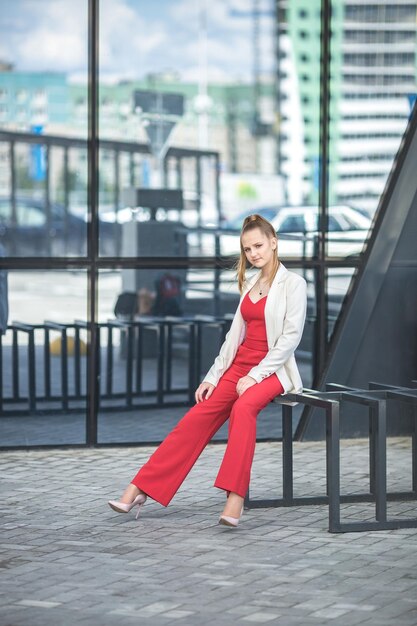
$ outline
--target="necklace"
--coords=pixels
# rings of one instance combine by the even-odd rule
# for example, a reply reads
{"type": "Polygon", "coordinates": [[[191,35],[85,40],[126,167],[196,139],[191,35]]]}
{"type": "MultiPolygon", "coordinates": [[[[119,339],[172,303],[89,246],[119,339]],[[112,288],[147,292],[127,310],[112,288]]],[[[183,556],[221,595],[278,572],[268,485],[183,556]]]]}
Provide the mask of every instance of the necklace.
{"type": "Polygon", "coordinates": [[[266,283],[263,287],[261,282],[260,279],[258,280],[259,284],[258,292],[261,297],[263,295],[263,291],[265,290],[267,283],[266,283]]]}

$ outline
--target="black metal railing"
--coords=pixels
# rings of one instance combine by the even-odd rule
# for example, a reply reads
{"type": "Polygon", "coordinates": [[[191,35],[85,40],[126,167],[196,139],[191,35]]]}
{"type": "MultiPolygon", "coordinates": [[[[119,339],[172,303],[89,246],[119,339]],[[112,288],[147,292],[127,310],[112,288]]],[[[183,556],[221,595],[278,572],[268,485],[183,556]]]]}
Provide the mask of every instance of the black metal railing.
{"type": "MultiPolygon", "coordinates": [[[[194,391],[211,364],[230,326],[232,315],[228,314],[222,316],[200,315],[173,317],[144,316],[136,320],[113,319],[96,325],[97,336],[96,355],[90,354],[86,340],[89,328],[86,321],[78,320],[65,324],[47,320],[40,324],[28,324],[15,321],[8,327],[6,335],[0,336],[0,416],[63,414],[83,412],[87,401],[87,358],[96,358],[99,411],[126,411],[147,408],[186,406],[194,403],[194,391]]],[[[315,318],[309,316],[307,320],[310,337],[314,334],[315,318]]]]}
{"type": "MultiPolygon", "coordinates": [[[[106,411],[134,409],[138,407],[180,406],[193,402],[193,395],[204,365],[203,336],[209,329],[213,329],[220,346],[232,320],[227,315],[220,318],[209,316],[149,318],[135,321],[110,320],[96,325],[98,339],[96,356],[97,362],[100,410],[106,411]]],[[[87,396],[86,375],[87,367],[88,347],[85,341],[88,329],[87,321],[76,321],[70,324],[46,321],[42,324],[11,323],[4,337],[0,336],[0,411],[2,416],[80,412],[84,408],[87,396]]]]}

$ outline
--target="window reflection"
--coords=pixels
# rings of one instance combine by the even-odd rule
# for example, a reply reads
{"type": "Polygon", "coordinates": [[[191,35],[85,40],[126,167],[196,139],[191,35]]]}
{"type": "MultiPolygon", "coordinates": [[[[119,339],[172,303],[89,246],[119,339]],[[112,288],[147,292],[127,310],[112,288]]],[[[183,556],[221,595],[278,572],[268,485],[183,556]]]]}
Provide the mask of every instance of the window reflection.
{"type": "Polygon", "coordinates": [[[0,272],[0,392],[0,442],[4,446],[48,445],[85,443],[85,421],[87,402],[87,334],[86,321],[87,299],[87,280],[86,271],[42,271],[7,271],[0,272]]]}
{"type": "Polygon", "coordinates": [[[331,104],[331,113],[333,132],[329,148],[331,159],[329,192],[331,204],[342,203],[373,216],[406,127],[412,104],[409,94],[416,93],[416,2],[404,4],[386,3],[373,4],[347,3],[337,19],[332,20],[331,57],[331,89],[333,96],[331,104]]]}
{"type": "Polygon", "coordinates": [[[327,270],[327,287],[328,291],[327,308],[328,332],[328,338],[330,339],[333,333],[339,316],[342,309],[343,303],[355,274],[355,269],[347,267],[345,268],[333,268],[327,270]]]}
{"type": "Polygon", "coordinates": [[[82,152],[87,152],[86,140],[88,117],[86,107],[77,117],[75,104],[81,97],[87,102],[87,32],[88,14],[85,0],[74,0],[69,11],[65,10],[65,3],[57,10],[54,2],[37,0],[28,3],[21,0],[11,3],[3,3],[0,21],[2,48],[0,63],[0,134],[0,187],[0,243],[4,246],[7,256],[14,257],[32,256],[43,257],[84,256],[87,250],[87,164],[82,152]],[[65,56],[65,50],[72,50],[69,56],[65,56]],[[76,25],[72,20],[76,13],[76,25]]]}
{"type": "MultiPolygon", "coordinates": [[[[194,392],[216,357],[239,301],[234,271],[174,270],[168,267],[160,270],[146,270],[126,269],[118,271],[101,271],[99,278],[99,304],[100,386],[98,438],[100,442],[119,441],[160,441],[194,402],[194,392]]],[[[302,340],[296,354],[304,384],[311,385],[316,301],[312,276],[307,272],[305,276],[308,283],[308,315],[302,340]]],[[[276,419],[277,407],[272,404],[261,414],[258,425],[258,439],[281,437],[280,421],[276,419]]],[[[217,434],[216,439],[227,439],[227,426],[217,434]]]]}
{"type": "MultiPolygon", "coordinates": [[[[100,4],[99,81],[98,107],[99,125],[99,179],[98,183],[99,267],[108,267],[104,257],[131,258],[129,269],[101,272],[98,314],[101,441],[126,440],[144,417],[144,406],[165,411],[166,403],[189,402],[195,377],[204,370],[194,353],[192,335],[200,329],[198,315],[215,348],[238,299],[228,271],[186,269],[179,271],[145,269],[143,258],[225,256],[232,262],[239,249],[239,230],[246,215],[257,211],[273,223],[278,233],[280,257],[303,264],[309,288],[309,314],[301,348],[305,362],[305,384],[310,385],[316,298],[312,267],[319,251],[319,191],[322,185],[321,104],[321,0],[258,1],[258,12],[240,2],[128,2],[120,13],[116,1],[100,4]],[[113,419],[118,411],[130,417],[122,426],[113,419]],[[172,296],[170,302],[162,297],[161,282],[172,296]],[[163,358],[159,362],[154,347],[159,340],[163,358]],[[139,351],[140,328],[146,336],[139,351]]],[[[84,0],[74,0],[64,21],[51,0],[4,2],[0,19],[3,58],[0,64],[0,248],[8,257],[52,257],[80,257],[78,265],[91,270],[94,266],[87,255],[88,122],[87,5],[84,0]],[[70,37],[71,56],[60,55],[58,47],[70,37]]],[[[330,100],[327,257],[348,259],[360,255],[408,120],[416,91],[416,3],[342,3],[334,1],[332,8],[330,100]]],[[[27,411],[46,409],[38,400],[38,377],[33,396],[26,374],[52,339],[65,346],[64,330],[72,335],[77,359],[68,354],[69,373],[65,411],[83,409],[87,395],[80,339],[85,337],[85,314],[71,310],[63,284],[86,297],[87,281],[84,268],[78,277],[48,272],[42,280],[28,278],[46,298],[39,321],[18,310],[19,327],[3,336],[3,359],[22,354],[24,381],[8,372],[4,377],[7,411],[23,389],[27,411]],[[35,338],[36,360],[27,361],[35,338]]],[[[353,269],[329,270],[327,295],[329,332],[334,328],[353,269]]],[[[13,316],[20,297],[26,304],[26,284],[16,280],[25,273],[12,272],[13,316]]],[[[21,430],[25,441],[39,441],[37,433],[21,430]]],[[[78,441],[77,437],[65,430],[67,441],[78,441]]]]}

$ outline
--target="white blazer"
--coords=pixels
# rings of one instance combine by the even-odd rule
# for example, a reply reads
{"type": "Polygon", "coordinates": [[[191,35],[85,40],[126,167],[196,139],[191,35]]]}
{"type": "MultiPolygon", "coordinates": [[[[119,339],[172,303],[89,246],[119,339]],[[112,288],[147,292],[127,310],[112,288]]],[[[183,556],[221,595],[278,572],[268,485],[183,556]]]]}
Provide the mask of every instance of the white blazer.
{"type": "MultiPolygon", "coordinates": [[[[303,388],[302,382],[295,359],[294,353],[301,339],[305,321],[307,301],[306,290],[306,282],[299,274],[288,271],[281,262],[279,268],[268,293],[265,308],[265,317],[267,340],[269,350],[265,357],[254,367],[247,374],[259,383],[265,378],[276,373],[284,389],[284,393],[294,392],[301,393],[303,388]]],[[[216,386],[220,378],[231,365],[239,346],[243,342],[246,332],[246,324],[241,313],[241,304],[246,294],[253,286],[259,277],[258,272],[254,277],[247,281],[229,331],[212,366],[203,380],[216,386]]]]}

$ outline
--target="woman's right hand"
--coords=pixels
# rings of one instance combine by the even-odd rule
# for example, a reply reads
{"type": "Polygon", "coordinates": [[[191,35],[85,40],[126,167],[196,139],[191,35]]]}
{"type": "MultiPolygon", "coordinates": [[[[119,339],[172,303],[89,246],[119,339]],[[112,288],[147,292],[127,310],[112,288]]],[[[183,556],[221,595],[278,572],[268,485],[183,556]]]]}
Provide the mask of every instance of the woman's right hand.
{"type": "Polygon", "coordinates": [[[196,403],[198,403],[204,400],[207,400],[212,394],[215,388],[213,384],[206,382],[203,381],[199,386],[195,392],[195,397],[196,403]]]}

